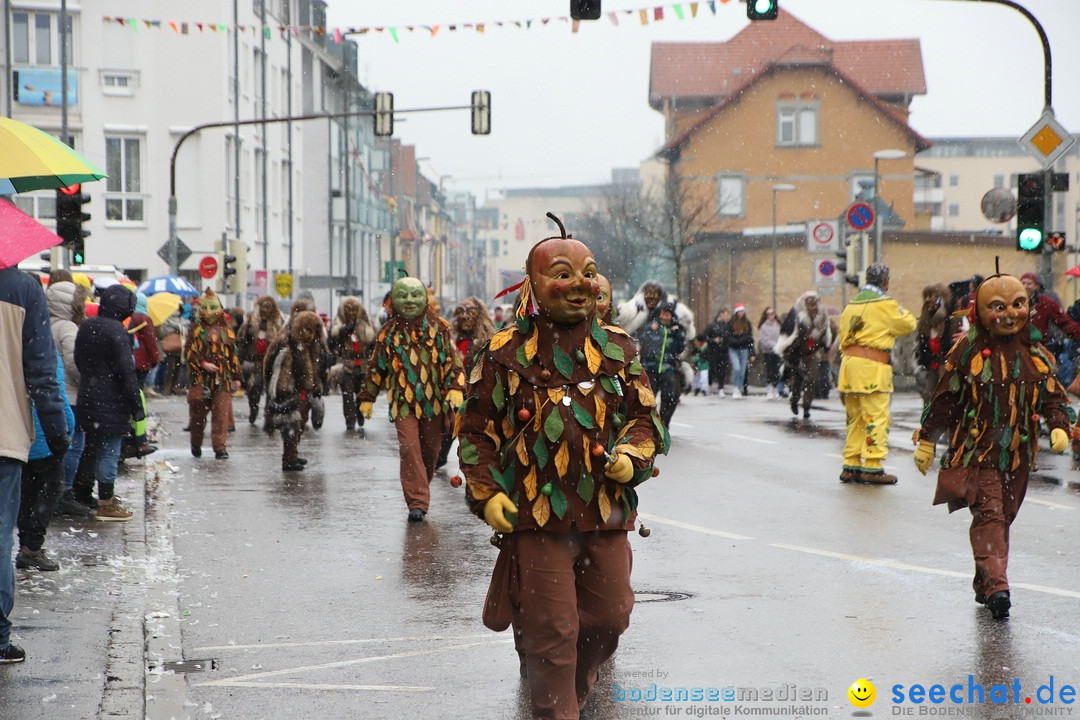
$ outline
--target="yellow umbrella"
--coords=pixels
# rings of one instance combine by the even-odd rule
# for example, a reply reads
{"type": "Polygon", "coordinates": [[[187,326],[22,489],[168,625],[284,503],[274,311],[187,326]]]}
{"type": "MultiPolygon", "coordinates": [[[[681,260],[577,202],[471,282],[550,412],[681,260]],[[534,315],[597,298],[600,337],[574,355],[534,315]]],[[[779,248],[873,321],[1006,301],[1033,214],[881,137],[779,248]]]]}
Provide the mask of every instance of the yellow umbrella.
{"type": "Polygon", "coordinates": [[[0,117],[0,195],[34,190],[64,188],[80,183],[99,180],[108,176],[61,141],[34,127],[5,117],[0,117]]]}
{"type": "Polygon", "coordinates": [[[155,326],[161,325],[164,321],[178,310],[181,304],[181,298],[177,294],[166,292],[161,292],[150,296],[147,300],[147,312],[155,326]]]}

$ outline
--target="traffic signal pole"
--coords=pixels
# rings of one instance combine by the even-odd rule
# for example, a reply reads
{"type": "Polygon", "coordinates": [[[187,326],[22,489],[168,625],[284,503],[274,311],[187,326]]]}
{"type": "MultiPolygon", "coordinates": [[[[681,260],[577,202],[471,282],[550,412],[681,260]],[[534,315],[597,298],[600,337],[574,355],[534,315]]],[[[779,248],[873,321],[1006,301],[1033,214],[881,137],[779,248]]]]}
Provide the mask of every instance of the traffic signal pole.
{"type": "MultiPolygon", "coordinates": [[[[206,129],[316,120],[336,119],[348,117],[375,117],[376,111],[353,111],[355,112],[309,114],[269,118],[259,118],[240,121],[233,120],[213,122],[196,125],[182,135],[176,142],[170,157],[168,213],[169,217],[168,228],[169,235],[168,244],[169,270],[171,274],[176,275],[179,269],[178,252],[176,182],[176,160],[179,150],[186,139],[206,129]]],[[[393,111],[398,114],[455,110],[473,110],[472,105],[460,105],[410,109],[393,111]]]]}

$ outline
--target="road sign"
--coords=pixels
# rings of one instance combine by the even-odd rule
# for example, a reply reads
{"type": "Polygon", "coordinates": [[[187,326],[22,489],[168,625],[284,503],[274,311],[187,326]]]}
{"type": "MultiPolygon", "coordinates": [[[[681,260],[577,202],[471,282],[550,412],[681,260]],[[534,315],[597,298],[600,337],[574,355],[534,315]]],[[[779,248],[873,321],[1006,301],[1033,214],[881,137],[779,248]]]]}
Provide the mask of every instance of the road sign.
{"type": "Polygon", "coordinates": [[[834,221],[812,221],[807,223],[807,251],[812,253],[823,252],[829,253],[838,251],[838,223],[834,221]]]}
{"type": "Polygon", "coordinates": [[[1033,157],[1041,163],[1043,169],[1050,168],[1058,158],[1070,149],[1075,142],[1074,138],[1057,122],[1052,112],[1046,111],[1025,135],[1018,140],[1018,144],[1033,157]]]}
{"type": "Polygon", "coordinates": [[[384,261],[384,282],[393,283],[405,275],[405,261],[384,261]]]}
{"type": "Polygon", "coordinates": [[[205,279],[211,279],[216,275],[218,268],[218,263],[216,257],[212,255],[202,257],[199,263],[198,270],[200,276],[205,279]]]}
{"type": "MultiPolygon", "coordinates": [[[[181,239],[177,238],[177,267],[181,266],[191,256],[192,252],[181,239]]],[[[169,250],[169,244],[167,241],[158,249],[157,254],[165,263],[170,263],[169,250]]]]}
{"type": "Polygon", "coordinates": [[[855,202],[848,209],[846,215],[846,219],[850,227],[855,230],[860,231],[866,230],[873,224],[875,216],[874,210],[868,203],[862,202],[855,202]]]}
{"type": "Polygon", "coordinates": [[[293,288],[293,275],[286,273],[279,273],[275,275],[275,289],[278,295],[283,298],[290,296],[293,288]]]}

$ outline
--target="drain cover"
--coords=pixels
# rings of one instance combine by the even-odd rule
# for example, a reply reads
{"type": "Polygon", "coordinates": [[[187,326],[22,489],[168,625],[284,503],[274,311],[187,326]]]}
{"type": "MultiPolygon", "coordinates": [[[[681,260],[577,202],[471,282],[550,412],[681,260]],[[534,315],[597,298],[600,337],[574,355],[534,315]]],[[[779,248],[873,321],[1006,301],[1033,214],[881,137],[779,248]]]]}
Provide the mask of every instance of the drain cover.
{"type": "Polygon", "coordinates": [[[164,670],[179,673],[195,673],[218,669],[216,659],[194,659],[185,661],[173,662],[165,662],[161,666],[164,670]]]}
{"type": "Polygon", "coordinates": [[[691,598],[691,594],[682,592],[653,590],[643,590],[635,592],[635,603],[679,601],[691,598]]]}

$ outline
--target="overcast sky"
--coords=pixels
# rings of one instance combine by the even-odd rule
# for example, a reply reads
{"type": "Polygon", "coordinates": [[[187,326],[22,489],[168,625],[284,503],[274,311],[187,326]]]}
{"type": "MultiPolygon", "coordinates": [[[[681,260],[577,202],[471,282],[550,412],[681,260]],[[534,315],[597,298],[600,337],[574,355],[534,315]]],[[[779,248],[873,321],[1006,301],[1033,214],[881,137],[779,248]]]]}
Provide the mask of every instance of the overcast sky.
{"type": "MultiPolygon", "coordinates": [[[[603,0],[604,17],[571,32],[568,0],[402,0],[381,3],[329,0],[328,26],[397,27],[397,42],[388,31],[358,36],[360,80],[373,90],[393,92],[397,109],[468,104],[471,90],[482,89],[492,92],[492,135],[472,137],[467,111],[420,114],[396,119],[395,136],[416,146],[424,173],[448,189],[471,190],[482,200],[486,192],[506,187],[549,187],[607,182],[612,168],[636,166],[662,143],[662,119],[647,103],[650,45],[657,41],[726,41],[748,24],[743,2],[717,2],[715,15],[700,1],[696,18],[690,18],[690,2],[682,3],[684,19],[677,19],[673,3],[663,3],[664,21],[654,23],[652,5],[624,0],[603,0]],[[497,27],[495,21],[533,21],[531,28],[497,27]],[[637,13],[639,9],[649,9],[649,25],[642,26],[637,13]],[[460,26],[485,22],[485,33],[460,26]],[[434,37],[419,25],[441,26],[434,37]],[[617,11],[618,26],[607,16],[617,11]]],[[[912,102],[911,126],[924,136],[1018,136],[1027,131],[1043,111],[1043,53],[1034,26],[1014,9],[976,0],[781,0],[781,6],[832,40],[920,38],[928,92],[912,102]]],[[[1058,120],[1070,132],[1080,134],[1080,0],[1020,0],[1044,26],[1053,56],[1053,106],[1058,120]]]]}

